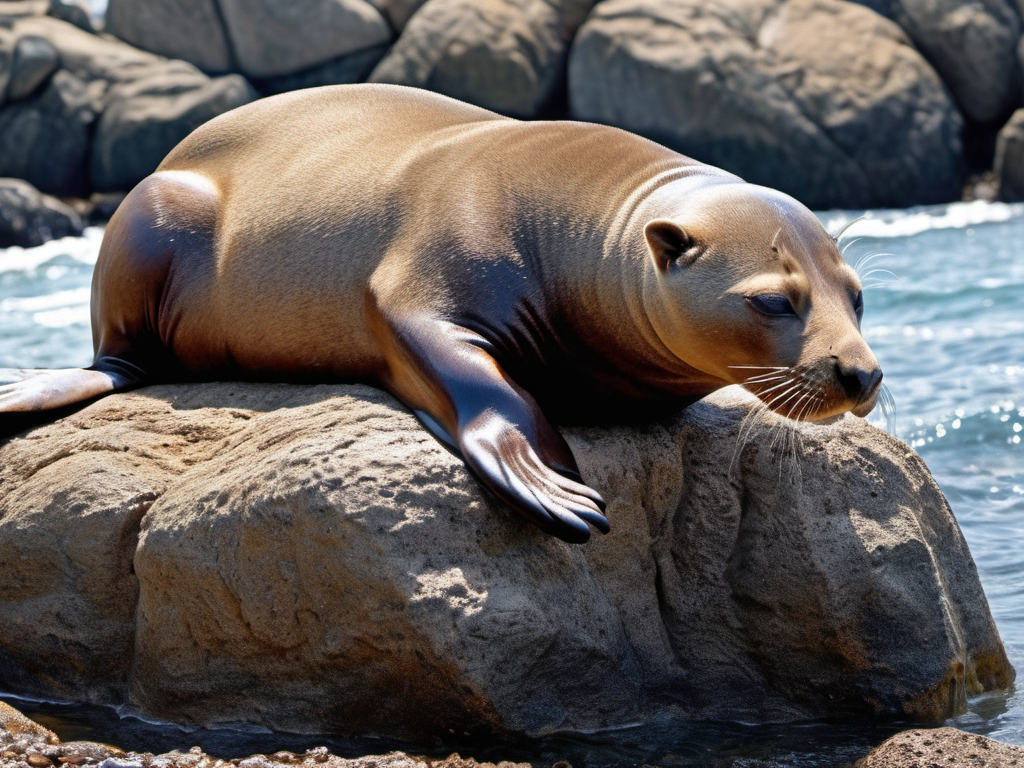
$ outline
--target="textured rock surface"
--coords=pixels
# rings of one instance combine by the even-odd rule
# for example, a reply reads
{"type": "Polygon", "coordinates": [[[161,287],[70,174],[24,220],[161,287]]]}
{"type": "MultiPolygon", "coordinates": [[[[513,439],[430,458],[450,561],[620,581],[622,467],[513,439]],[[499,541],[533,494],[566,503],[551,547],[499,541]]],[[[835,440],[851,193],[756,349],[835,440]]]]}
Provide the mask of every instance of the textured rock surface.
{"type": "Polygon", "coordinates": [[[968,733],[949,726],[930,730],[919,729],[902,732],[892,737],[855,764],[855,768],[935,768],[950,766],[961,768],[1024,768],[1024,747],[1002,743],[979,735],[968,733]]]}
{"type": "MultiPolygon", "coordinates": [[[[212,79],[187,62],[168,60],[107,37],[93,35],[69,23],[48,17],[28,17],[15,22],[11,33],[15,40],[15,65],[27,40],[32,47],[55,51],[57,69],[46,85],[33,96],[9,103],[0,113],[0,175],[25,178],[47,194],[85,196],[91,191],[127,190],[153,170],[171,148],[201,123],[229,109],[251,101],[257,94],[239,74],[212,79]]],[[[42,71],[36,66],[34,78],[22,77],[19,93],[39,88],[42,71]]],[[[12,74],[11,85],[19,81],[12,74]]]]}
{"type": "Polygon", "coordinates": [[[106,94],[105,107],[97,125],[91,149],[90,180],[93,189],[99,191],[128,190],[155,169],[170,150],[198,126],[220,114],[257,98],[258,94],[242,76],[232,75],[211,79],[183,62],[169,62],[165,66],[133,81],[114,84],[106,94]]]}
{"type": "Polygon", "coordinates": [[[373,82],[401,84],[426,88],[505,114],[523,118],[536,116],[564,86],[567,53],[573,36],[593,5],[592,0],[432,0],[413,15],[396,44],[377,66],[369,78],[373,82]]]}
{"type": "Polygon", "coordinates": [[[14,245],[25,247],[36,246],[49,240],[72,235],[80,235],[84,229],[84,222],[76,211],[56,198],[41,193],[25,181],[18,179],[0,178],[0,249],[14,245]]]}
{"type": "Polygon", "coordinates": [[[814,208],[895,206],[952,200],[960,196],[960,116],[937,75],[896,25],[866,8],[836,0],[739,0],[710,4],[692,0],[608,0],[599,4],[580,30],[569,58],[569,95],[574,117],[612,124],[648,136],[696,158],[737,173],[749,181],[782,189],[814,208]]]}
{"type": "Polygon", "coordinates": [[[1003,201],[1012,202],[1024,201],[1024,109],[1016,111],[1008,122],[1001,130],[997,139],[994,169],[998,184],[998,198],[1003,201]]]}
{"type": "Polygon", "coordinates": [[[23,35],[17,41],[12,59],[7,94],[8,101],[16,101],[32,95],[58,67],[59,59],[56,49],[44,38],[33,35],[23,35]]]}
{"type": "Polygon", "coordinates": [[[385,394],[367,387],[212,384],[155,387],[111,397],[0,446],[0,562],[0,688],[63,698],[111,701],[125,695],[151,715],[188,721],[244,720],[284,729],[379,733],[420,738],[452,728],[475,732],[583,730],[636,721],[655,710],[694,717],[745,720],[882,715],[941,719],[968,694],[1008,685],[1013,678],[962,535],[925,466],[905,445],[855,419],[790,431],[775,417],[749,421],[737,447],[745,405],[700,403],[672,420],[643,426],[565,430],[585,477],[606,497],[613,533],[580,548],[545,535],[484,494],[465,469],[385,394]]]}
{"type": "Polygon", "coordinates": [[[390,41],[392,34],[389,26],[376,8],[364,0],[291,0],[283,3],[278,0],[219,0],[220,5],[239,69],[247,77],[260,78],[291,74],[347,54],[390,41]]]}
{"type": "Polygon", "coordinates": [[[208,72],[227,72],[234,68],[235,62],[217,5],[217,0],[161,0],[157,2],[140,2],[136,0],[108,0],[105,18],[105,31],[134,46],[166,57],[185,60],[208,72]]]}
{"type": "Polygon", "coordinates": [[[1021,102],[1021,77],[1016,62],[1016,48],[1021,36],[1021,17],[1010,0],[874,0],[863,2],[897,22],[941,76],[966,115],[981,123],[1003,118],[1021,102]]]}

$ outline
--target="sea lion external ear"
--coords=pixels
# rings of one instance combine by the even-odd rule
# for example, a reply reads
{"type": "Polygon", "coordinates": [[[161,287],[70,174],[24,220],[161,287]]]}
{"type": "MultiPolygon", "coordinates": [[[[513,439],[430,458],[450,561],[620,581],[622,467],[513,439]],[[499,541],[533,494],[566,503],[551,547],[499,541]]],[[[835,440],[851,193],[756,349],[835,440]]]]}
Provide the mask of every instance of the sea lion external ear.
{"type": "Polygon", "coordinates": [[[658,219],[648,222],[643,230],[652,258],[658,269],[664,271],[681,260],[693,244],[693,238],[680,226],[669,220],[658,219]]]}

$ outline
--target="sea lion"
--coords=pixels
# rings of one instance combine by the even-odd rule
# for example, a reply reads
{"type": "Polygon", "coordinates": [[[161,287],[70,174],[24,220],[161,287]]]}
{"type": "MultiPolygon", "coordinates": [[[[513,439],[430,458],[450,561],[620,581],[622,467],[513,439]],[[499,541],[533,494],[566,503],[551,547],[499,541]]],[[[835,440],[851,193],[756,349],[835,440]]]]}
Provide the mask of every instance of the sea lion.
{"type": "Polygon", "coordinates": [[[882,372],[859,331],[862,302],[859,280],[813,213],[793,199],[614,128],[568,121],[523,123],[438,95],[399,86],[362,85],[316,88],[264,99],[225,114],[198,128],[128,195],[107,226],[94,276],[92,310],[95,362],[89,369],[44,371],[0,389],[0,413],[54,409],[151,382],[224,378],[369,381],[393,393],[496,494],[543,529],[571,543],[609,529],[600,495],[584,484],[566,443],[541,409],[592,417],[632,406],[680,407],[728,384],[743,383],[772,409],[792,418],[815,420],[844,412],[867,413],[876,400],[882,372]]]}

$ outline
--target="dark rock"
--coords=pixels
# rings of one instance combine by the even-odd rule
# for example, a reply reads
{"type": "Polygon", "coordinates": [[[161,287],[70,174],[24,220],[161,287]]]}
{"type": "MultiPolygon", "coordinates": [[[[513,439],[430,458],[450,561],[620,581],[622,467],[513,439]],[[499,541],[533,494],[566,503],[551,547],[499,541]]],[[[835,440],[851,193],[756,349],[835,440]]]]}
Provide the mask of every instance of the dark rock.
{"type": "Polygon", "coordinates": [[[161,0],[157,2],[141,2],[137,0],[108,0],[104,31],[134,46],[169,58],[185,60],[206,71],[219,73],[232,71],[236,66],[216,0],[161,0]]]}
{"type": "Polygon", "coordinates": [[[370,76],[371,82],[400,84],[425,88],[508,115],[525,118],[537,116],[564,87],[567,54],[574,34],[594,4],[592,0],[491,0],[483,4],[469,0],[432,0],[413,15],[396,43],[370,76]]]}
{"type": "Polygon", "coordinates": [[[61,70],[55,73],[41,93],[30,99],[8,104],[0,111],[0,175],[25,179],[43,192],[59,196],[83,196],[88,194],[88,157],[92,124],[96,117],[94,102],[86,83],[67,70],[61,70]]]}
{"type": "Polygon", "coordinates": [[[218,0],[240,71],[248,77],[256,79],[293,74],[366,48],[376,47],[392,40],[392,30],[376,8],[364,0],[236,0],[218,0]]]}
{"type": "Polygon", "coordinates": [[[112,38],[93,35],[58,19],[32,16],[15,22],[13,35],[46,41],[56,52],[61,67],[41,94],[0,111],[0,126],[8,126],[17,133],[0,135],[0,173],[29,179],[43,191],[61,195],[87,195],[92,191],[126,190],[153,171],[166,153],[195,127],[218,114],[252,100],[258,95],[239,74],[212,79],[187,62],[171,60],[137,49],[112,38]],[[50,178],[57,169],[66,177],[55,182],[50,178]],[[60,126],[67,111],[77,118],[60,126]]]}
{"type": "Polygon", "coordinates": [[[893,736],[856,763],[854,768],[938,768],[942,766],[955,766],[959,768],[1024,768],[1024,746],[1005,744],[980,735],[969,733],[950,727],[910,730],[893,736]]]}
{"type": "Polygon", "coordinates": [[[606,497],[613,533],[580,548],[543,534],[483,492],[464,467],[386,394],[362,385],[205,384],[156,386],[109,397],[0,447],[0,625],[19,629],[0,634],[0,688],[71,699],[102,700],[126,696],[151,716],[197,722],[246,721],[284,730],[324,730],[425,739],[450,728],[491,733],[598,729],[659,714],[749,721],[833,717],[905,717],[937,721],[966,706],[962,696],[1008,686],[1013,678],[967,548],[947,505],[924,465],[906,445],[850,416],[830,425],[794,425],[770,414],[748,417],[750,403],[724,391],[672,418],[648,426],[564,430],[585,478],[606,497]]]}
{"type": "Polygon", "coordinates": [[[51,0],[48,11],[48,15],[71,24],[86,32],[96,33],[88,7],[83,0],[51,0]]]}
{"type": "Polygon", "coordinates": [[[919,50],[943,78],[964,114],[975,121],[985,123],[1004,118],[1021,103],[1021,75],[1017,62],[1016,48],[1022,32],[1021,16],[1010,0],[871,0],[864,3],[899,24],[919,50]]]}
{"type": "Polygon", "coordinates": [[[41,193],[27,182],[20,179],[0,178],[0,249],[14,245],[26,247],[37,246],[52,239],[81,234],[84,229],[84,222],[75,210],[55,198],[41,193]]]}
{"type": "Polygon", "coordinates": [[[11,31],[0,25],[0,108],[2,108],[6,99],[7,86],[10,78],[11,68],[17,38],[11,31]]]}
{"type": "Polygon", "coordinates": [[[129,189],[155,170],[165,155],[196,127],[217,115],[253,100],[258,95],[242,76],[232,75],[211,79],[183,62],[168,62],[166,66],[155,69],[150,76],[112,85],[106,96],[106,105],[96,129],[91,151],[90,178],[92,189],[103,192],[129,189]]]}
{"type": "Polygon", "coordinates": [[[994,169],[998,185],[997,195],[1000,200],[1011,202],[1024,201],[1024,108],[1016,111],[1000,132],[997,140],[994,169]]]}
{"type": "Polygon", "coordinates": [[[895,24],[860,6],[835,0],[729,0],[711,5],[697,0],[608,0],[599,4],[580,30],[571,52],[569,75],[570,101],[573,117],[616,125],[655,139],[683,153],[734,172],[749,181],[782,189],[813,208],[901,206],[958,199],[961,185],[961,119],[941,81],[895,24]]]}
{"type": "Polygon", "coordinates": [[[269,95],[300,89],[328,85],[358,83],[366,80],[376,65],[387,52],[390,46],[386,43],[358,51],[294,74],[255,80],[254,84],[261,93],[269,95]]]}
{"type": "Polygon", "coordinates": [[[425,4],[426,0],[369,0],[382,13],[396,33],[400,34],[404,29],[412,15],[425,4]]]}
{"type": "Polygon", "coordinates": [[[59,66],[59,56],[57,50],[45,38],[27,33],[18,38],[15,48],[10,71],[10,78],[7,90],[7,101],[16,101],[29,97],[44,84],[59,66]]]}

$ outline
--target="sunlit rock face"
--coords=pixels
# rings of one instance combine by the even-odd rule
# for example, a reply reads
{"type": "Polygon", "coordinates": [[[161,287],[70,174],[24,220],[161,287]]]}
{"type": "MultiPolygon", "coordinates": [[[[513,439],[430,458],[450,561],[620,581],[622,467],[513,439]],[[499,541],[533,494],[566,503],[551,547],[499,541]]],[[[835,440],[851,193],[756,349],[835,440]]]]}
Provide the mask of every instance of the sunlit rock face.
{"type": "Polygon", "coordinates": [[[934,722],[955,712],[970,694],[1007,686],[1013,678],[964,539],[928,469],[905,444],[851,416],[829,425],[793,425],[772,415],[750,414],[751,402],[727,390],[664,421],[637,425],[564,429],[587,482],[604,494],[613,532],[579,546],[545,535],[493,498],[392,397],[368,387],[225,384],[156,386],[103,399],[73,415],[23,434],[0,449],[0,689],[66,699],[130,703],[148,715],[188,722],[244,721],[280,729],[427,738],[438,733],[538,733],[614,726],[661,714],[749,721],[819,718],[907,717],[934,722]]]}

